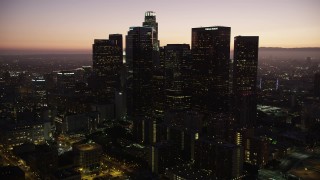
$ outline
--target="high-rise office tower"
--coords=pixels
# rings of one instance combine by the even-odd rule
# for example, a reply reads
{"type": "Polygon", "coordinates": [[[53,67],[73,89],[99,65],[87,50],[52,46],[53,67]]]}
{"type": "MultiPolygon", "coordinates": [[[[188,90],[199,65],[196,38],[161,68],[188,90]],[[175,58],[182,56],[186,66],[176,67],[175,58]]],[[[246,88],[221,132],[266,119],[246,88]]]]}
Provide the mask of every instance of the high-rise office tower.
{"type": "Polygon", "coordinates": [[[205,112],[225,112],[228,110],[229,90],[229,74],[230,52],[230,35],[231,27],[214,26],[212,27],[208,27],[192,28],[192,53],[193,59],[192,65],[193,71],[192,80],[193,102],[196,109],[205,112]]]}
{"type": "Polygon", "coordinates": [[[143,23],[143,27],[152,27],[154,29],[153,42],[154,48],[155,46],[158,50],[159,48],[158,31],[158,23],[156,21],[156,13],[152,11],[148,11],[146,12],[145,13],[145,21],[143,23]]]}
{"type": "Polygon", "coordinates": [[[128,95],[132,96],[128,98],[128,111],[133,117],[142,116],[146,116],[151,110],[152,100],[152,79],[153,65],[152,61],[153,53],[153,35],[154,29],[149,27],[131,27],[126,38],[126,54],[129,55],[130,53],[130,59],[132,66],[133,74],[132,81],[132,85],[129,89],[128,95]]]}
{"type": "Polygon", "coordinates": [[[169,44],[164,47],[165,51],[165,60],[164,58],[165,66],[165,89],[166,101],[165,106],[166,104],[165,110],[186,110],[190,109],[191,105],[190,84],[189,77],[190,79],[190,71],[191,55],[190,46],[187,44],[169,44]]]}
{"type": "Polygon", "coordinates": [[[154,29],[153,34],[153,62],[154,66],[158,66],[160,65],[159,58],[159,49],[160,43],[158,39],[158,23],[156,21],[156,13],[152,11],[149,11],[145,12],[145,18],[143,23],[143,27],[150,27],[154,29]]]}
{"type": "Polygon", "coordinates": [[[32,79],[33,93],[32,93],[35,100],[34,104],[36,108],[40,108],[46,106],[47,106],[47,97],[46,80],[42,77],[37,77],[39,78],[32,79]]]}
{"type": "Polygon", "coordinates": [[[116,47],[117,45],[119,49],[120,48],[122,53],[121,54],[121,60],[123,60],[123,39],[122,34],[110,34],[109,36],[109,40],[115,43],[116,47]]]}
{"type": "Polygon", "coordinates": [[[122,55],[123,57],[122,49],[123,51],[122,42],[122,35],[120,34],[110,34],[108,39],[96,39],[94,40],[93,49],[93,71],[99,76],[106,76],[112,74],[113,72],[117,72],[117,75],[122,63],[122,55]]]}
{"type": "Polygon", "coordinates": [[[75,73],[71,71],[61,71],[57,73],[57,86],[60,92],[65,93],[72,93],[74,91],[75,85],[75,73]]]}
{"type": "Polygon", "coordinates": [[[119,81],[120,75],[120,69],[123,63],[122,34],[110,34],[109,39],[95,39],[93,46],[93,53],[92,57],[93,61],[93,69],[95,81],[90,83],[95,83],[93,86],[98,93],[98,94],[106,97],[106,99],[114,99],[115,90],[118,88],[120,80],[119,81]]]}
{"type": "Polygon", "coordinates": [[[153,117],[157,119],[161,119],[164,115],[165,111],[164,112],[165,100],[165,71],[164,66],[165,56],[165,52],[164,47],[160,47],[158,52],[157,52],[153,50],[153,58],[157,57],[158,59],[159,57],[159,64],[155,66],[155,63],[154,66],[152,83],[153,103],[153,117]]]}
{"type": "Polygon", "coordinates": [[[256,89],[257,79],[258,53],[259,36],[237,36],[234,40],[234,55],[233,78],[233,91],[235,104],[234,109],[236,120],[240,126],[246,126],[251,127],[255,125],[256,116],[257,108],[257,101],[256,103],[257,95],[256,89]]]}
{"type": "Polygon", "coordinates": [[[156,143],[158,139],[157,136],[158,132],[157,134],[158,125],[155,119],[154,118],[150,118],[139,116],[135,118],[133,122],[133,136],[135,140],[139,143],[149,145],[156,143]]]}
{"type": "Polygon", "coordinates": [[[161,118],[164,116],[165,95],[164,89],[165,79],[164,72],[163,68],[161,68],[157,67],[159,68],[154,68],[153,73],[152,84],[153,108],[152,106],[153,112],[153,117],[162,119],[161,118]]]}
{"type": "Polygon", "coordinates": [[[245,140],[244,153],[244,161],[253,165],[255,165],[261,167],[265,166],[266,165],[268,161],[269,149],[269,143],[267,138],[265,137],[250,137],[252,138],[248,138],[245,140]]]}

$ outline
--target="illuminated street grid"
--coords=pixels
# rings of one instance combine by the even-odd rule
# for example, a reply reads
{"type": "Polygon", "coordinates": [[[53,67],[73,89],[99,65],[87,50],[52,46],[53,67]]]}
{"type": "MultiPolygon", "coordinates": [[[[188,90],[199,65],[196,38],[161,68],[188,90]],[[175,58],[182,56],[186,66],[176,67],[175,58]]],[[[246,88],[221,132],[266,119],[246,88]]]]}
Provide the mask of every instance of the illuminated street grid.
{"type": "Polygon", "coordinates": [[[23,160],[18,158],[11,153],[13,152],[6,150],[1,144],[0,146],[0,155],[2,158],[3,164],[6,165],[18,166],[22,170],[25,172],[25,179],[28,180],[35,180],[40,179],[38,174],[32,171],[29,166],[27,166],[23,160]]]}

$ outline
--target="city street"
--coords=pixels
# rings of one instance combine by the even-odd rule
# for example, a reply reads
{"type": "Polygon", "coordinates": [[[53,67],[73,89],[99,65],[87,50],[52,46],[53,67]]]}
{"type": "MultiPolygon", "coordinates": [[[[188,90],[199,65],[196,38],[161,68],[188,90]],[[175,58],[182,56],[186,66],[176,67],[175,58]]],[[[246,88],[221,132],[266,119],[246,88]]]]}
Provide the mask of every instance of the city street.
{"type": "Polygon", "coordinates": [[[22,161],[11,154],[10,152],[3,148],[3,146],[0,146],[0,156],[1,156],[4,163],[6,165],[18,166],[19,167],[25,172],[25,176],[26,180],[34,180],[41,179],[37,177],[34,172],[31,171],[29,167],[22,163],[21,163],[22,161]]]}

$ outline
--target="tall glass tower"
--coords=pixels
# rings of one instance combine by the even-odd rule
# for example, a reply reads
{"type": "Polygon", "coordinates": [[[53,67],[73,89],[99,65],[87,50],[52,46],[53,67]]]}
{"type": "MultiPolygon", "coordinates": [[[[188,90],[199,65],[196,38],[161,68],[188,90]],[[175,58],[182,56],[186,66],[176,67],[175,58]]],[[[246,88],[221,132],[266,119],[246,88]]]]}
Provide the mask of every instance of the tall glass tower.
{"type": "Polygon", "coordinates": [[[153,62],[154,66],[158,66],[160,65],[159,58],[159,49],[160,43],[158,37],[158,23],[156,21],[156,13],[152,11],[148,11],[146,12],[145,13],[145,19],[142,25],[144,26],[142,27],[149,27],[153,28],[153,37],[152,35],[153,43],[153,62]]]}
{"type": "Polygon", "coordinates": [[[190,84],[189,81],[190,76],[189,69],[191,61],[191,53],[189,44],[169,44],[164,47],[165,53],[165,87],[166,101],[165,106],[166,104],[166,110],[189,110],[191,106],[190,84]]]}
{"type": "Polygon", "coordinates": [[[158,50],[159,48],[158,31],[158,23],[156,21],[156,13],[152,11],[149,11],[145,12],[145,21],[143,23],[143,27],[151,27],[155,30],[154,33],[153,37],[154,41],[154,46],[156,46],[158,50]]]}
{"type": "Polygon", "coordinates": [[[122,35],[120,34],[110,34],[108,39],[95,39],[92,48],[92,53],[94,78],[95,81],[91,82],[93,88],[95,89],[99,96],[104,97],[108,100],[114,100],[115,91],[119,86],[120,73],[120,69],[123,63],[122,58],[123,60],[122,35]]]}
{"type": "Polygon", "coordinates": [[[226,112],[229,108],[229,75],[230,53],[230,33],[231,27],[214,26],[208,27],[192,28],[192,81],[193,103],[196,110],[207,112],[226,112]]]}
{"type": "Polygon", "coordinates": [[[236,119],[241,126],[247,126],[251,127],[255,125],[256,114],[257,110],[257,104],[256,99],[257,94],[256,90],[257,82],[258,55],[259,36],[238,36],[234,38],[234,53],[233,76],[233,91],[235,103],[235,111],[236,119]]]}
{"type": "Polygon", "coordinates": [[[128,32],[128,34],[126,37],[126,50],[127,58],[129,63],[129,68],[132,67],[132,79],[130,84],[127,88],[127,110],[129,118],[132,118],[133,122],[133,134],[135,138],[138,142],[147,144],[153,141],[152,135],[153,131],[154,121],[150,118],[153,112],[153,103],[152,99],[153,95],[153,76],[154,72],[153,59],[153,35],[155,30],[150,27],[131,27],[128,32]]]}
{"type": "Polygon", "coordinates": [[[126,38],[126,52],[128,61],[132,67],[132,74],[133,72],[132,81],[132,87],[128,87],[132,98],[128,99],[128,109],[129,115],[131,112],[133,116],[143,116],[147,115],[147,112],[150,112],[152,93],[152,83],[153,65],[152,60],[153,54],[153,41],[152,36],[155,29],[148,27],[131,27],[126,38]]]}

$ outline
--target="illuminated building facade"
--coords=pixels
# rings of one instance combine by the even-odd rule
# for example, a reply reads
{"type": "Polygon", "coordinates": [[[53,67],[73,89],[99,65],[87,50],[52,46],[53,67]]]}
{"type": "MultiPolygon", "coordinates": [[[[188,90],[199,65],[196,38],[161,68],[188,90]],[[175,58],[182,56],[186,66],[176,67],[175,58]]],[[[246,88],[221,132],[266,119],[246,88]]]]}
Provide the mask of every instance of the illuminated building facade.
{"type": "Polygon", "coordinates": [[[152,11],[148,11],[146,12],[145,13],[145,18],[143,23],[143,27],[151,27],[155,30],[154,33],[153,40],[154,38],[154,44],[158,44],[156,45],[159,46],[158,35],[158,23],[156,21],[156,13],[152,11]]]}
{"type": "MultiPolygon", "coordinates": [[[[120,59],[123,60],[123,39],[122,34],[110,34],[109,36],[109,40],[113,42],[118,48],[116,52],[117,55],[120,55],[120,59]],[[120,50],[121,52],[121,53],[119,52],[120,50]]],[[[122,63],[119,64],[122,65],[122,63]]],[[[117,63],[119,63],[118,61],[117,63]]]]}
{"type": "Polygon", "coordinates": [[[108,39],[96,39],[94,40],[93,49],[93,71],[99,76],[107,76],[113,73],[114,72],[118,73],[119,69],[122,64],[122,59],[123,55],[122,50],[122,35],[120,34],[110,34],[108,39]]]}
{"type": "Polygon", "coordinates": [[[214,26],[212,27],[208,27],[192,28],[192,68],[193,72],[192,77],[192,92],[193,92],[192,96],[195,109],[206,112],[210,111],[219,112],[226,112],[229,108],[229,75],[230,53],[230,35],[231,27],[214,26]]]}
{"type": "Polygon", "coordinates": [[[191,107],[191,103],[190,80],[189,82],[190,75],[191,53],[189,44],[169,44],[164,47],[165,53],[164,59],[165,65],[165,96],[166,104],[165,110],[189,110],[191,107]]]}
{"type": "Polygon", "coordinates": [[[251,127],[255,125],[257,109],[257,104],[256,100],[257,96],[256,88],[257,80],[258,54],[258,50],[259,36],[237,36],[234,40],[234,50],[233,83],[233,89],[235,104],[235,114],[237,122],[241,126],[247,126],[251,127]]]}
{"type": "Polygon", "coordinates": [[[2,127],[1,132],[1,140],[4,145],[9,149],[11,149],[16,146],[29,142],[31,142],[35,144],[41,144],[45,142],[45,136],[49,136],[50,132],[50,128],[46,128],[51,126],[48,126],[43,122],[31,122],[29,123],[20,123],[12,125],[10,125],[2,127]]]}
{"type": "Polygon", "coordinates": [[[154,29],[150,27],[131,27],[126,37],[127,45],[126,49],[127,55],[131,54],[130,56],[130,60],[132,64],[132,80],[131,84],[127,89],[128,96],[127,97],[127,104],[128,116],[133,119],[133,132],[135,139],[139,142],[147,144],[151,143],[149,136],[152,132],[151,130],[148,122],[154,122],[150,118],[154,112],[153,109],[154,104],[152,100],[154,92],[152,91],[153,87],[153,76],[154,72],[153,59],[153,39],[154,29]]]}
{"type": "Polygon", "coordinates": [[[100,121],[98,112],[89,112],[87,113],[67,115],[62,119],[57,118],[55,123],[56,125],[57,131],[58,131],[65,134],[86,133],[88,133],[93,131],[96,129],[97,125],[100,121]]]}
{"type": "Polygon", "coordinates": [[[157,142],[157,131],[158,125],[155,119],[146,118],[142,117],[135,117],[134,125],[133,129],[133,133],[134,137],[139,143],[146,144],[153,144],[157,142]]]}
{"type": "Polygon", "coordinates": [[[75,165],[82,169],[83,170],[95,171],[99,170],[101,157],[102,157],[102,152],[103,152],[102,148],[99,144],[91,143],[89,144],[80,144],[75,146],[74,149],[75,165]]]}
{"type": "Polygon", "coordinates": [[[266,165],[269,160],[269,143],[267,138],[261,137],[253,137],[247,139],[245,144],[244,145],[244,161],[257,166],[262,167],[266,165]]]}
{"type": "Polygon", "coordinates": [[[150,147],[148,155],[148,163],[150,168],[152,172],[158,174],[162,174],[164,173],[166,168],[174,166],[176,163],[177,165],[177,157],[175,156],[176,154],[174,151],[175,149],[173,145],[169,143],[158,143],[150,147]]]}
{"type": "Polygon", "coordinates": [[[164,70],[161,68],[155,68],[153,71],[152,85],[153,101],[153,117],[159,119],[163,117],[164,115],[165,97],[164,87],[165,83],[165,79],[164,70]]]}
{"type": "Polygon", "coordinates": [[[153,107],[153,111],[152,114],[154,118],[159,118],[163,117],[164,113],[164,75],[163,68],[161,68],[160,57],[160,46],[158,36],[158,24],[156,20],[156,13],[152,11],[146,11],[145,14],[144,22],[142,24],[143,27],[148,27],[153,29],[152,34],[152,42],[153,46],[152,55],[152,62],[154,67],[153,69],[152,82],[153,104],[152,109],[153,107]]]}
{"type": "Polygon", "coordinates": [[[37,78],[32,79],[33,93],[33,97],[34,97],[36,102],[35,105],[38,108],[42,107],[46,107],[48,103],[47,100],[46,80],[44,78],[41,77],[37,78]]]}
{"type": "Polygon", "coordinates": [[[153,34],[153,63],[155,66],[159,66],[160,62],[159,61],[159,48],[160,44],[158,38],[158,23],[156,21],[156,13],[152,11],[149,11],[145,12],[145,18],[143,23],[143,27],[150,27],[154,29],[153,34]]]}
{"type": "Polygon", "coordinates": [[[98,95],[102,95],[106,97],[106,99],[110,100],[114,100],[115,90],[120,86],[119,82],[120,76],[120,69],[123,63],[123,55],[122,38],[122,34],[110,34],[109,39],[95,39],[93,46],[92,44],[93,49],[93,53],[92,57],[93,61],[93,71],[95,75],[95,81],[90,83],[94,83],[93,87],[98,91],[98,95]]]}
{"type": "Polygon", "coordinates": [[[188,130],[184,128],[173,126],[167,125],[167,141],[172,143],[174,145],[175,151],[177,153],[175,156],[180,159],[182,159],[186,161],[189,161],[194,159],[194,146],[195,142],[199,137],[199,133],[192,131],[188,130]]]}
{"type": "Polygon", "coordinates": [[[127,58],[131,54],[130,61],[132,62],[133,74],[132,86],[129,90],[132,97],[129,97],[128,102],[128,109],[132,109],[132,116],[144,116],[151,111],[152,100],[152,91],[153,65],[152,58],[153,60],[153,35],[154,29],[149,27],[131,27],[126,38],[127,48],[126,46],[127,58]]]}
{"type": "Polygon", "coordinates": [[[238,129],[234,131],[234,144],[238,145],[243,146],[246,144],[247,139],[252,138],[254,135],[254,129],[240,128],[242,129],[238,129]]]}
{"type": "Polygon", "coordinates": [[[74,91],[75,83],[75,73],[71,71],[61,71],[57,73],[57,86],[58,90],[62,92],[63,93],[72,93],[73,89],[74,91]]]}

